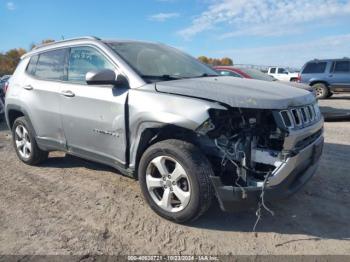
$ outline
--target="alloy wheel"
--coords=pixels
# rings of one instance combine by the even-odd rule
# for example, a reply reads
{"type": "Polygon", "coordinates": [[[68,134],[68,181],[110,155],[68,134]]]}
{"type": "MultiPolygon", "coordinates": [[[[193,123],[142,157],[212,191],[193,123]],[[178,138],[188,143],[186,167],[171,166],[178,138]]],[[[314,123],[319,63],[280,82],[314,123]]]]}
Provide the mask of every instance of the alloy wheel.
{"type": "Polygon", "coordinates": [[[155,203],[164,210],[168,212],[178,212],[184,209],[189,204],[191,193],[191,187],[189,178],[184,169],[179,162],[172,158],[167,156],[158,156],[149,162],[146,172],[146,183],[149,194],[155,203]]]}
{"type": "Polygon", "coordinates": [[[18,152],[22,158],[26,159],[30,158],[32,151],[32,146],[29,135],[28,131],[25,126],[21,125],[18,125],[15,130],[15,139],[16,147],[18,152]]]}

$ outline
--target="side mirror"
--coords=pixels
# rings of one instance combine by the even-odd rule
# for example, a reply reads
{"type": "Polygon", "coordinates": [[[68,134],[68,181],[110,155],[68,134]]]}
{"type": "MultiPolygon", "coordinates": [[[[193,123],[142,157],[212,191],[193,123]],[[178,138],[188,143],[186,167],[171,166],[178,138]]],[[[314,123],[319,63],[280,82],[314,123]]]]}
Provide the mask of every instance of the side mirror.
{"type": "Polygon", "coordinates": [[[107,85],[112,84],[110,85],[115,85],[116,81],[116,76],[115,72],[109,69],[105,69],[101,70],[96,70],[90,71],[86,73],[85,79],[88,85],[107,85]]]}
{"type": "Polygon", "coordinates": [[[128,85],[128,81],[124,75],[119,74],[116,76],[115,72],[109,69],[104,69],[102,70],[95,71],[90,71],[87,73],[85,78],[88,85],[103,85],[126,86],[128,85]]]}

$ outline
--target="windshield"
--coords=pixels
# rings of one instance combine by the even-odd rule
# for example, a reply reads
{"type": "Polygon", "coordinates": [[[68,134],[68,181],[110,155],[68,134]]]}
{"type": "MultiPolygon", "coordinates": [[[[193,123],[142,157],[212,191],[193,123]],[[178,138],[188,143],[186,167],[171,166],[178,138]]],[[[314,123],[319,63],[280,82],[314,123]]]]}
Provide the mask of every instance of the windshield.
{"type": "Polygon", "coordinates": [[[215,71],[200,62],[196,59],[174,48],[160,44],[137,42],[108,42],[106,43],[146,81],[161,81],[185,78],[215,76],[219,75],[215,71]]]}
{"type": "Polygon", "coordinates": [[[254,79],[266,81],[276,81],[276,79],[271,76],[260,71],[255,69],[245,68],[239,68],[239,70],[240,70],[247,74],[254,79]]]}

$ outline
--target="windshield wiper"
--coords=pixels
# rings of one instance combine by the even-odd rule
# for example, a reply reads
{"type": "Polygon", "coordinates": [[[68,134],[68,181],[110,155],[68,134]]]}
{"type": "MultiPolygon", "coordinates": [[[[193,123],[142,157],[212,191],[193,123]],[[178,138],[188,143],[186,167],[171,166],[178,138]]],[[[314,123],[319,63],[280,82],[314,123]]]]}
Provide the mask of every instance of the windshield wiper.
{"type": "Polygon", "coordinates": [[[222,75],[216,74],[210,74],[204,73],[198,76],[193,77],[195,78],[206,77],[217,77],[222,75]]]}
{"type": "Polygon", "coordinates": [[[182,77],[173,75],[169,75],[165,74],[163,75],[141,75],[142,78],[150,79],[154,79],[169,80],[175,80],[182,79],[182,77]]]}

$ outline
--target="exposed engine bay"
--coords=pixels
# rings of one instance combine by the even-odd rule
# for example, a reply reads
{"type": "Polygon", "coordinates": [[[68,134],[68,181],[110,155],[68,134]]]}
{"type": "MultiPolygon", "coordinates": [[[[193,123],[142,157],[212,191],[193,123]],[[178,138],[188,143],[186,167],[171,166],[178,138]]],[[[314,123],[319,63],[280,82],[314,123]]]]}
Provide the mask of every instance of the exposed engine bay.
{"type": "MultiPolygon", "coordinates": [[[[205,151],[209,156],[215,166],[214,170],[219,170],[217,175],[220,176],[224,184],[236,187],[242,187],[253,186],[262,187],[267,175],[270,174],[281,164],[286,155],[283,151],[284,138],[288,133],[277,127],[272,110],[261,110],[232,108],[226,111],[222,110],[213,110],[209,112],[211,118],[203,124],[197,131],[201,134],[206,134],[210,141],[206,141],[205,146],[205,151]]],[[[243,197],[244,199],[244,190],[242,189],[243,197]]]]}

